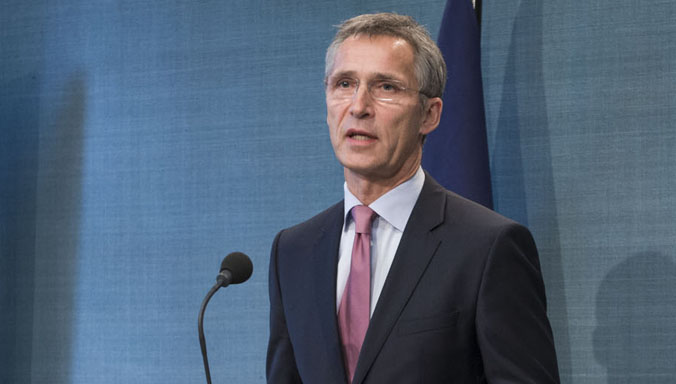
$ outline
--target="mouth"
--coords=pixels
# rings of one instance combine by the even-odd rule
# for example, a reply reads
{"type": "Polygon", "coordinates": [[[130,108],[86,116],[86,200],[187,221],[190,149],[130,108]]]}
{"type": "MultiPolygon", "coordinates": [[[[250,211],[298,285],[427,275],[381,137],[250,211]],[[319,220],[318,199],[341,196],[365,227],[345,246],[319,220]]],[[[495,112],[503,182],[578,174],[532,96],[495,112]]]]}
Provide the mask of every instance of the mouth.
{"type": "Polygon", "coordinates": [[[367,132],[359,130],[353,129],[349,129],[346,134],[346,137],[350,139],[355,141],[364,142],[376,140],[375,136],[367,132]]]}

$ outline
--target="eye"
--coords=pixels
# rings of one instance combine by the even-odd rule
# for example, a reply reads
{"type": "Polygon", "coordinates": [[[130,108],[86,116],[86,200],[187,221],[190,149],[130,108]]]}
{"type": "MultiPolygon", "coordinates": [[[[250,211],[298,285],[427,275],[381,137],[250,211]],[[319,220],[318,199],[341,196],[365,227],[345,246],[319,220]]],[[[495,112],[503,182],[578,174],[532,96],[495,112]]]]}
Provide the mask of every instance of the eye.
{"type": "Polygon", "coordinates": [[[378,82],[375,87],[378,91],[386,93],[396,93],[402,90],[403,88],[395,83],[386,81],[381,81],[383,82],[378,82]]]}
{"type": "Polygon", "coordinates": [[[344,79],[339,79],[335,84],[335,88],[340,89],[349,89],[354,87],[355,85],[355,81],[351,79],[342,78],[344,79]]]}

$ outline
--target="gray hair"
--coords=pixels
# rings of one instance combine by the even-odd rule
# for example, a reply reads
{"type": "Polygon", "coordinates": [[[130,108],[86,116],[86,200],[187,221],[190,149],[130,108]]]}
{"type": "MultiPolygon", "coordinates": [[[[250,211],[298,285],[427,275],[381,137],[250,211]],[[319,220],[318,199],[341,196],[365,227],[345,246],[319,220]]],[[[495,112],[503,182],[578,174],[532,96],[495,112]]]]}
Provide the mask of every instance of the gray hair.
{"type": "Polygon", "coordinates": [[[414,53],[414,72],[420,88],[420,93],[428,97],[442,97],[446,81],[446,65],[442,55],[437,45],[431,38],[427,30],[416,22],[412,17],[390,13],[380,13],[378,14],[366,14],[354,17],[345,21],[338,26],[338,31],[327,50],[325,65],[325,75],[327,79],[332,70],[336,53],[339,47],[347,38],[358,35],[375,36],[391,36],[403,39],[412,46],[414,53]]]}

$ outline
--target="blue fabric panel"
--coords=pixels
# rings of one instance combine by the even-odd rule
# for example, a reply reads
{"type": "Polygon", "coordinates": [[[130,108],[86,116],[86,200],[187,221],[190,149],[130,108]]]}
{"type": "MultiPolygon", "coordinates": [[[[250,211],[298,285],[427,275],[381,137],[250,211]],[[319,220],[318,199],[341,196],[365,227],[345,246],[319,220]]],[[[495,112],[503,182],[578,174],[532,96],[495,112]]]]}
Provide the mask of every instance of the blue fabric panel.
{"type": "Polygon", "coordinates": [[[533,231],[540,250],[563,382],[571,383],[676,383],[676,304],[676,197],[676,92],[676,3],[669,1],[626,1],[563,2],[522,0],[494,2],[484,7],[482,47],[488,135],[496,210],[527,223],[533,231]]]}
{"type": "Polygon", "coordinates": [[[342,197],[342,171],[332,153],[325,121],[323,81],[324,53],[338,23],[358,13],[389,10],[410,14],[437,32],[444,1],[310,2],[235,1],[231,2],[125,1],[95,2],[69,0],[57,2],[4,1],[0,15],[2,51],[0,165],[2,257],[0,264],[0,383],[189,383],[205,380],[197,335],[197,316],[201,300],[213,284],[222,258],[235,249],[251,255],[255,266],[251,281],[217,293],[206,312],[205,328],[214,382],[263,383],[268,329],[267,268],[270,245],[276,232],[329,206],[342,197]]]}

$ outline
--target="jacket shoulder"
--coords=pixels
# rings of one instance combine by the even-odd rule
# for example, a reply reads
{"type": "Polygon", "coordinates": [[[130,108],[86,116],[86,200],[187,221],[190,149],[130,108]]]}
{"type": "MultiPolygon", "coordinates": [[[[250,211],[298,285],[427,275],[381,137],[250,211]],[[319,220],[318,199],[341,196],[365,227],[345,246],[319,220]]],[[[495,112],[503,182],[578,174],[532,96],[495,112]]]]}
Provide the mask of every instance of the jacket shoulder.
{"type": "Polygon", "coordinates": [[[440,201],[443,205],[442,213],[444,217],[439,219],[448,220],[451,222],[479,229],[501,228],[507,226],[522,226],[522,225],[482,205],[461,196],[454,192],[448,190],[439,184],[428,173],[423,191],[424,198],[433,201],[440,201]]]}
{"type": "Polygon", "coordinates": [[[521,224],[496,212],[484,206],[463,197],[451,191],[446,191],[446,215],[462,222],[468,225],[473,225],[489,227],[517,226],[521,226],[521,224]]]}
{"type": "Polygon", "coordinates": [[[282,233],[285,239],[291,238],[295,238],[298,236],[306,236],[311,233],[321,230],[332,224],[336,225],[339,220],[342,226],[343,202],[342,200],[312,217],[300,223],[284,229],[279,232],[278,237],[282,237],[282,233]]]}

